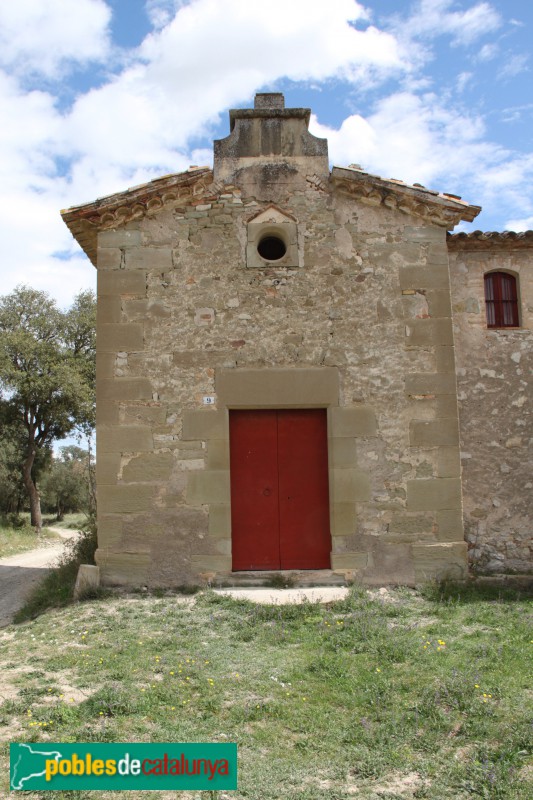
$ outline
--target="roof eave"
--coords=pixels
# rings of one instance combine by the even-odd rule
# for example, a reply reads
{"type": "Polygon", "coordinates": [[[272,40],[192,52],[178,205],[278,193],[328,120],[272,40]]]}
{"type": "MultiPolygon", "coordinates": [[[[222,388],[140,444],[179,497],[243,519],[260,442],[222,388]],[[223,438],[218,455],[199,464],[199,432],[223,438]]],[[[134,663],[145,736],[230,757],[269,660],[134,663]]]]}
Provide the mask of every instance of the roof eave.
{"type": "Polygon", "coordinates": [[[331,180],[340,190],[369,205],[384,205],[408,214],[422,217],[432,224],[451,229],[461,221],[471,222],[481,212],[481,207],[469,204],[458,197],[430,190],[420,185],[410,185],[396,179],[385,179],[354,167],[338,167],[334,166],[331,173],[331,180]]]}
{"type": "Polygon", "coordinates": [[[185,172],[163,176],[154,180],[96,200],[92,202],[62,210],[61,215],[71,233],[96,268],[97,260],[97,235],[100,230],[119,227],[130,221],[154,212],[169,203],[189,200],[202,191],[212,182],[213,174],[210,167],[193,167],[185,172]]]}
{"type": "Polygon", "coordinates": [[[490,231],[484,232],[480,230],[470,232],[460,232],[453,234],[449,233],[447,237],[448,247],[453,250],[464,249],[518,249],[527,248],[531,249],[533,246],[533,230],[519,231],[520,232],[510,231],[490,231]]]}

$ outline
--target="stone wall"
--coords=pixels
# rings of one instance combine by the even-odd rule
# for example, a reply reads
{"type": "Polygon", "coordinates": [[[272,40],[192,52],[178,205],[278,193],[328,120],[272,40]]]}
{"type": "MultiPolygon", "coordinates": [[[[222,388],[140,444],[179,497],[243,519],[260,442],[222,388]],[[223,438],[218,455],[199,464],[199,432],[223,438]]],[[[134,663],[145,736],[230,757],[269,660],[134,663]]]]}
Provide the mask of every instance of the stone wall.
{"type": "MultiPolygon", "coordinates": [[[[162,209],[98,234],[98,437],[99,563],[105,583],[176,585],[231,573],[231,532],[229,498],[228,407],[243,407],[327,407],[333,552],[331,569],[339,575],[371,582],[413,583],[449,574],[462,578],[466,564],[462,525],[455,370],[445,229],[396,210],[360,202],[314,180],[282,186],[275,200],[282,212],[296,221],[299,267],[247,268],[247,223],[269,204],[258,192],[244,196],[236,185],[216,185],[191,203],[168,202],[162,209]],[[215,397],[214,407],[203,408],[204,396],[215,397]],[[257,396],[257,373],[266,380],[257,396]]],[[[513,427],[508,439],[520,435],[513,427]]],[[[254,185],[249,174],[243,185],[254,185]]],[[[519,452],[510,444],[505,453],[519,452]]]]}
{"type": "Polygon", "coordinates": [[[520,240],[494,234],[486,240],[461,236],[449,238],[450,262],[459,401],[465,530],[471,564],[480,573],[530,572],[532,563],[532,495],[533,483],[531,405],[531,360],[533,340],[533,252],[530,246],[521,246],[520,240]],[[509,271],[518,278],[521,328],[517,329],[486,329],[483,274],[493,270],[509,271]]]}

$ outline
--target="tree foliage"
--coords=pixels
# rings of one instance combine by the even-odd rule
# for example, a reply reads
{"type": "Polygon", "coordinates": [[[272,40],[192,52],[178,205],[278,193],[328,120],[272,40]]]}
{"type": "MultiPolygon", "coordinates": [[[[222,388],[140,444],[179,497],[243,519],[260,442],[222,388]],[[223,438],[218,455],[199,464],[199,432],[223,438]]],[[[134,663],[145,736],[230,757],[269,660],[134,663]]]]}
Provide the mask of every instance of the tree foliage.
{"type": "Polygon", "coordinates": [[[32,523],[40,531],[41,525],[40,498],[36,483],[36,470],[39,455],[50,449],[53,442],[63,438],[77,429],[87,431],[94,427],[95,333],[96,302],[93,293],[89,291],[79,293],[70,309],[63,311],[57,307],[55,301],[44,292],[21,286],[0,300],[0,416],[6,429],[20,430],[23,442],[22,467],[23,482],[30,500],[32,523]]]}
{"type": "Polygon", "coordinates": [[[54,457],[49,469],[43,474],[41,484],[41,496],[44,507],[55,512],[58,520],[63,519],[64,514],[80,510],[86,512],[89,516],[91,509],[91,481],[94,465],[90,453],[74,444],[60,448],[59,456],[54,457]]]}

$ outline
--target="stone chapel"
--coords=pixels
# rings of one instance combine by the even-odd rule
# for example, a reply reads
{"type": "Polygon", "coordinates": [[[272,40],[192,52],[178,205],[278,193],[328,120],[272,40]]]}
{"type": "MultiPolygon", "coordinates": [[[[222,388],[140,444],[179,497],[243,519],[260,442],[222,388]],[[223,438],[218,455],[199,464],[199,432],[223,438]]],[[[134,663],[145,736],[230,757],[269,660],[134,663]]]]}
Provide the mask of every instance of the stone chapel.
{"type": "Polygon", "coordinates": [[[370,174],[357,165],[329,168],[327,142],[308,133],[310,109],[285,108],[283,94],[256,94],[254,108],[230,110],[230,136],[214,142],[214,167],[194,167],[63,212],[64,221],[98,271],[97,400],[98,565],[104,585],[168,587],[204,583],[260,583],[276,572],[289,573],[299,585],[357,580],[367,584],[416,584],[443,578],[464,579],[470,569],[491,574],[531,570],[531,348],[533,332],[533,233],[451,233],[461,221],[472,222],[481,209],[456,196],[370,174]]]}

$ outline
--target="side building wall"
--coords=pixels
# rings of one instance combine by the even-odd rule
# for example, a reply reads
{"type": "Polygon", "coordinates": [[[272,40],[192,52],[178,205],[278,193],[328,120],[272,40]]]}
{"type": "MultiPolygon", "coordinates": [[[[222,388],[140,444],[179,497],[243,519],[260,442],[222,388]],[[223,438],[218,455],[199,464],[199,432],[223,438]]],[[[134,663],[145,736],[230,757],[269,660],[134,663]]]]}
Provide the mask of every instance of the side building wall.
{"type": "Polygon", "coordinates": [[[450,574],[458,578],[465,575],[466,555],[462,524],[456,384],[445,229],[383,206],[377,208],[315,186],[288,194],[281,205],[297,222],[299,268],[246,268],[247,223],[263,206],[231,185],[190,205],[168,207],[118,228],[100,231],[98,245],[98,440],[99,562],[104,582],[172,586],[231,574],[231,535],[228,438],[228,410],[235,407],[327,407],[328,416],[330,495],[333,545],[332,569],[342,576],[359,578],[370,583],[412,583],[450,574]],[[215,407],[202,408],[203,396],[215,396],[215,407]]]}
{"type": "Polygon", "coordinates": [[[529,573],[532,567],[533,472],[532,453],[533,432],[531,415],[533,327],[533,252],[531,248],[517,246],[503,236],[494,235],[487,241],[449,236],[451,283],[458,384],[465,533],[469,548],[470,561],[475,571],[487,574],[505,572],[529,573]],[[519,289],[520,329],[487,329],[484,296],[484,274],[491,271],[508,271],[517,277],[519,289]]]}

